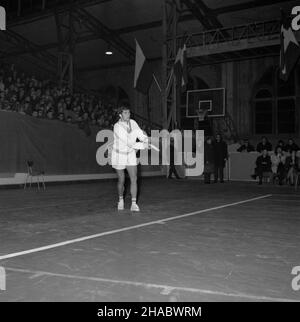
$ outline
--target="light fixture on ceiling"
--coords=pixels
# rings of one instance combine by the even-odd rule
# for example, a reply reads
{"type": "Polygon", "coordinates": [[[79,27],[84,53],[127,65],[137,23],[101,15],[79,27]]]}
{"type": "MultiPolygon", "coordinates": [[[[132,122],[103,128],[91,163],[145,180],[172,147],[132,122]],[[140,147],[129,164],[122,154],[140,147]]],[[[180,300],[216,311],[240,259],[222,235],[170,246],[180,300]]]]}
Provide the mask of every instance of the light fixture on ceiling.
{"type": "Polygon", "coordinates": [[[113,55],[113,51],[111,50],[110,46],[108,46],[105,52],[105,54],[109,56],[112,55],[113,55]]]}

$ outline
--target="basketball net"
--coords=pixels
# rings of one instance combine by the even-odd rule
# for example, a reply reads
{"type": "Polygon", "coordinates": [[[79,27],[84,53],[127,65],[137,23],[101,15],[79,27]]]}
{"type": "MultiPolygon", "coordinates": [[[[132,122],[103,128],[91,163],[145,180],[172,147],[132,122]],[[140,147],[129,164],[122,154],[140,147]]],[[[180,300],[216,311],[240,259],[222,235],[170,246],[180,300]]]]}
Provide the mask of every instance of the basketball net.
{"type": "Polygon", "coordinates": [[[208,110],[199,110],[201,109],[197,110],[197,115],[199,122],[201,121],[205,121],[204,120],[207,114],[208,110]]]}

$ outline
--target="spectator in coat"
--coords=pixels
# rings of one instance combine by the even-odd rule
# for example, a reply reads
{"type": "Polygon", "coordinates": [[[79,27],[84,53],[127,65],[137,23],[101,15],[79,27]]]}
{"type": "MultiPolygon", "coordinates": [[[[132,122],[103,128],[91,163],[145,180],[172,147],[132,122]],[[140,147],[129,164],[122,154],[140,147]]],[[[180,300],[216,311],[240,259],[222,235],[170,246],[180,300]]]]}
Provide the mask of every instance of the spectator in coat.
{"type": "Polygon", "coordinates": [[[211,137],[208,137],[205,142],[204,147],[204,183],[209,184],[210,184],[211,176],[212,173],[214,173],[214,148],[211,137]]]}
{"type": "Polygon", "coordinates": [[[176,178],[176,179],[180,179],[180,178],[175,167],[175,160],[176,152],[177,154],[174,144],[175,146],[174,138],[172,137],[170,137],[170,162],[169,166],[168,179],[172,179],[172,174],[174,174],[176,178]]]}
{"type": "Polygon", "coordinates": [[[292,152],[293,151],[297,151],[299,150],[299,146],[296,144],[292,138],[290,138],[284,148],[284,151],[288,152],[290,155],[292,152]]]}
{"type": "Polygon", "coordinates": [[[224,169],[226,162],[228,158],[228,148],[226,143],[222,138],[220,134],[217,134],[216,137],[214,144],[214,182],[217,183],[218,181],[219,176],[220,178],[220,182],[223,183],[224,181],[224,169]]]}
{"type": "Polygon", "coordinates": [[[262,152],[265,148],[268,151],[272,151],[272,145],[265,136],[263,136],[261,142],[258,143],[257,148],[256,147],[257,152],[262,153],[262,152]]]}
{"type": "Polygon", "coordinates": [[[262,183],[263,174],[266,173],[270,173],[270,175],[272,171],[271,168],[272,164],[270,156],[269,157],[267,149],[264,149],[261,155],[257,157],[256,162],[255,174],[253,175],[252,176],[253,179],[256,179],[258,175],[259,179],[259,185],[263,184],[262,183]]]}
{"type": "Polygon", "coordinates": [[[279,185],[282,185],[283,181],[285,177],[285,160],[286,158],[280,146],[278,146],[275,150],[273,155],[271,157],[273,177],[274,179],[277,178],[279,179],[279,185]]]}
{"type": "Polygon", "coordinates": [[[286,158],[285,163],[285,167],[287,175],[287,181],[292,185],[294,184],[296,177],[298,174],[300,170],[300,160],[296,155],[296,151],[294,150],[292,150],[290,155],[286,158]]]}

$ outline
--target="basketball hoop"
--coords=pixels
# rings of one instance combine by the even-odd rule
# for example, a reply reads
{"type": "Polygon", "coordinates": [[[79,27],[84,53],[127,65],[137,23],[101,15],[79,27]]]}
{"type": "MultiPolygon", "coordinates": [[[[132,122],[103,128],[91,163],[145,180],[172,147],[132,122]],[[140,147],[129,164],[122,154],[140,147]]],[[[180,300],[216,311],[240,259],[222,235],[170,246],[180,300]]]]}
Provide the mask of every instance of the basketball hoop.
{"type": "Polygon", "coordinates": [[[208,112],[208,110],[202,110],[198,109],[197,111],[197,115],[199,122],[204,121],[205,118],[208,112]]]}

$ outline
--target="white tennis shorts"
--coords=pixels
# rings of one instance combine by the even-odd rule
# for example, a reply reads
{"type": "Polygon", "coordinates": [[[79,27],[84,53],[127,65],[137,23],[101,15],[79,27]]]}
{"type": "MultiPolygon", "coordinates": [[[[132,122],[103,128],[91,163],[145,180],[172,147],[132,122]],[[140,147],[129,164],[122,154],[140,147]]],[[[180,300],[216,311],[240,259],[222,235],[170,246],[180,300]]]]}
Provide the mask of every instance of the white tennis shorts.
{"type": "Polygon", "coordinates": [[[112,150],[111,159],[111,164],[114,169],[121,170],[125,169],[128,166],[135,166],[137,165],[137,161],[136,152],[135,150],[132,151],[127,154],[120,153],[116,152],[118,151],[112,150]]]}

